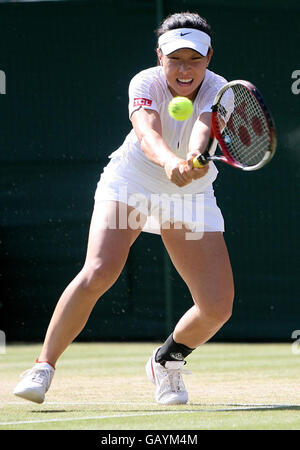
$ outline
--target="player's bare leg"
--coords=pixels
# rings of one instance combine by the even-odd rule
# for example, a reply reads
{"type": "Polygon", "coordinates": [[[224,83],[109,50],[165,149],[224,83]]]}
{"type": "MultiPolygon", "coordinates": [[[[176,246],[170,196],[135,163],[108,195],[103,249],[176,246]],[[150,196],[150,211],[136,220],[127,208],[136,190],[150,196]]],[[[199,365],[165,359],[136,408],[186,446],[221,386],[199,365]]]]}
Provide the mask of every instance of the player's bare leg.
{"type": "Polygon", "coordinates": [[[60,298],[54,312],[47,331],[42,351],[35,365],[23,374],[22,379],[14,389],[14,394],[22,398],[38,403],[43,403],[45,395],[49,388],[54,374],[54,367],[58,358],[84,327],[95,304],[101,295],[115,282],[122,270],[127,258],[130,247],[141,231],[142,225],[145,218],[140,216],[138,212],[122,203],[114,202],[102,202],[95,208],[91,222],[86,260],[83,269],[67,287],[60,298]],[[129,220],[130,212],[134,213],[135,221],[129,220]],[[135,224],[134,229],[127,226],[130,222],[135,224]],[[118,221],[120,217],[122,224],[118,221]]]}
{"type": "Polygon", "coordinates": [[[122,216],[123,224],[127,222],[127,218],[133,208],[126,205],[112,202],[101,202],[94,212],[91,222],[86,259],[84,266],[80,272],[67,287],[59,299],[48,328],[39,361],[49,361],[54,365],[61,354],[83,329],[96,302],[114,283],[119,276],[127,259],[130,247],[140,233],[142,229],[121,228],[118,220],[120,214],[126,214],[126,221],[122,216]],[[115,229],[109,229],[108,224],[115,229]],[[123,208],[121,213],[119,207],[123,208]]]}
{"type": "Polygon", "coordinates": [[[173,335],[175,341],[181,343],[190,348],[195,348],[209,340],[231,316],[234,293],[233,277],[229,258],[222,232],[206,232],[200,240],[186,240],[187,229],[178,230],[172,227],[162,231],[163,240],[172,261],[178,272],[186,283],[191,293],[194,304],[183,316],[176,325],[173,335]]]}
{"type": "Polygon", "coordinates": [[[183,404],[188,402],[188,394],[182,378],[182,369],[185,363],[184,359],[197,347],[210,339],[228,319],[231,313],[233,298],[233,279],[228,254],[222,233],[205,233],[200,240],[186,240],[187,229],[174,229],[174,225],[170,225],[170,229],[161,230],[163,241],[176,268],[188,286],[194,300],[194,304],[183,316],[177,324],[174,331],[168,338],[161,347],[155,350],[146,365],[146,372],[148,377],[156,386],[155,398],[159,404],[183,404]]]}

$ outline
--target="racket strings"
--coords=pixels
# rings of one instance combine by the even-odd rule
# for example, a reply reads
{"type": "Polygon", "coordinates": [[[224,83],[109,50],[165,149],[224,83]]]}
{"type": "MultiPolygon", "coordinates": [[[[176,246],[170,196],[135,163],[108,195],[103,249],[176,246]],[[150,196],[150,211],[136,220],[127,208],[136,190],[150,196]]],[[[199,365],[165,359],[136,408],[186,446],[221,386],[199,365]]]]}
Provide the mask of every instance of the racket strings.
{"type": "Polygon", "coordinates": [[[223,93],[218,106],[217,114],[220,130],[227,149],[233,159],[244,166],[252,166],[258,164],[265,158],[266,154],[269,150],[270,144],[269,128],[266,118],[262,109],[255,97],[245,86],[239,84],[231,87],[223,93]]]}

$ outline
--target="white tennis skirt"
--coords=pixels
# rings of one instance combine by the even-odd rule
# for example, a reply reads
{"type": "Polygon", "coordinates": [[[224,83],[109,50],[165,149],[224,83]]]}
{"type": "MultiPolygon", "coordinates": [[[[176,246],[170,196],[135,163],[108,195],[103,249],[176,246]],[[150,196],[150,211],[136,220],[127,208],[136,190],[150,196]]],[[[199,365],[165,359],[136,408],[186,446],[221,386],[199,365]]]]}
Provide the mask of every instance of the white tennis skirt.
{"type": "Polygon", "coordinates": [[[190,230],[190,239],[196,238],[192,233],[215,232],[224,232],[224,220],[220,209],[217,204],[211,182],[206,188],[204,192],[192,192],[183,188],[179,188],[163,178],[154,180],[145,173],[142,174],[131,165],[114,158],[105,168],[99,180],[95,194],[95,208],[102,207],[101,203],[107,201],[116,201],[134,208],[129,216],[125,209],[119,208],[123,217],[119,217],[119,222],[124,227],[136,228],[140,226],[140,214],[136,215],[136,211],[147,217],[142,227],[143,231],[157,234],[161,234],[161,229],[167,229],[172,222],[174,228],[180,229],[183,225],[190,230]]]}

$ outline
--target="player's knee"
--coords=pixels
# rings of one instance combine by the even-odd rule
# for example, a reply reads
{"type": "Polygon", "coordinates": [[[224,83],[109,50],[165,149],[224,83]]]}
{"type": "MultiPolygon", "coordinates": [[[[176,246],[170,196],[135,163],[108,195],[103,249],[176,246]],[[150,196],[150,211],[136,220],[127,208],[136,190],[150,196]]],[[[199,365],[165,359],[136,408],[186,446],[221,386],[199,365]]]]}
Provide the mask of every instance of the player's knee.
{"type": "Polygon", "coordinates": [[[223,296],[221,301],[219,303],[219,308],[216,308],[216,317],[219,321],[220,324],[223,324],[227,322],[231,317],[232,316],[233,302],[234,297],[233,292],[229,292],[223,296]]]}
{"type": "Polygon", "coordinates": [[[209,309],[205,311],[205,315],[210,322],[217,326],[221,326],[227,322],[230,318],[232,314],[232,305],[225,304],[218,304],[217,306],[210,308],[209,309]]]}
{"type": "Polygon", "coordinates": [[[96,261],[83,268],[82,272],[81,283],[81,287],[92,292],[101,292],[110,288],[117,279],[121,272],[122,266],[118,260],[109,260],[111,261],[102,262],[96,261]]]}
{"type": "Polygon", "coordinates": [[[206,303],[206,306],[198,307],[199,315],[203,317],[204,315],[207,321],[211,322],[217,326],[221,326],[229,320],[232,315],[233,301],[233,296],[234,298],[233,292],[229,292],[225,293],[224,293],[218,298],[215,297],[206,303]]]}
{"type": "Polygon", "coordinates": [[[224,324],[231,318],[232,314],[232,310],[233,304],[231,299],[226,300],[228,301],[222,302],[219,306],[219,308],[216,308],[214,312],[216,320],[220,325],[224,324]]]}
{"type": "Polygon", "coordinates": [[[222,325],[224,324],[231,318],[232,314],[232,303],[230,303],[228,304],[222,305],[216,313],[215,311],[215,317],[217,322],[222,325]]]}

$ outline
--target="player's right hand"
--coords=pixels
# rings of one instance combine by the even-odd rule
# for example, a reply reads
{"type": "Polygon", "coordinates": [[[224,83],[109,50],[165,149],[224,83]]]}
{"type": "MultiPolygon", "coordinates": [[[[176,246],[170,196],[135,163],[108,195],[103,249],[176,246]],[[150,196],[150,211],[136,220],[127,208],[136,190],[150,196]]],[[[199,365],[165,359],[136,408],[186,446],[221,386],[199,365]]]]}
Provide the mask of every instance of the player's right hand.
{"type": "Polygon", "coordinates": [[[164,169],[169,180],[178,186],[182,187],[190,183],[193,179],[193,169],[187,161],[183,159],[176,157],[172,157],[167,160],[164,165],[164,169]]]}

